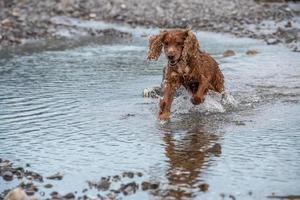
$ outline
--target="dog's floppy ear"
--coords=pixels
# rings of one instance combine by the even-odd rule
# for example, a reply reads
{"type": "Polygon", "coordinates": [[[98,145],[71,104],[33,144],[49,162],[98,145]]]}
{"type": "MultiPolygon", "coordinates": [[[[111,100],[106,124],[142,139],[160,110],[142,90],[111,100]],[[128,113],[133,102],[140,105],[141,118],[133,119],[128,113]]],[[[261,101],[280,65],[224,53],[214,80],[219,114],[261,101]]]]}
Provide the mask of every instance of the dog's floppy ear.
{"type": "Polygon", "coordinates": [[[166,33],[166,31],[163,31],[159,33],[161,34],[151,36],[149,40],[149,48],[148,55],[147,59],[152,60],[157,60],[160,55],[162,50],[163,44],[162,42],[164,37],[166,33]]]}
{"type": "Polygon", "coordinates": [[[189,57],[196,55],[200,47],[199,43],[196,36],[191,29],[187,29],[186,32],[186,38],[184,42],[184,47],[182,52],[182,56],[185,61],[187,61],[189,57]]]}

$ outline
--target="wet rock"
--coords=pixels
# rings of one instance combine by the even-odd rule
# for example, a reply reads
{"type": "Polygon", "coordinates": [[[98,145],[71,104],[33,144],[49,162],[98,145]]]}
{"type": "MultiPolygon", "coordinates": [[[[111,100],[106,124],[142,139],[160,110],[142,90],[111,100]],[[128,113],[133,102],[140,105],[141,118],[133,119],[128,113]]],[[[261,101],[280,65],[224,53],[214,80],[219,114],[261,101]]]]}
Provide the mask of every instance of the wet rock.
{"type": "Polygon", "coordinates": [[[35,183],[31,182],[27,182],[27,183],[23,181],[19,184],[20,189],[21,188],[24,189],[27,195],[31,196],[35,194],[35,192],[39,191],[38,190],[38,187],[33,184],[35,183]]]}
{"type": "Polygon", "coordinates": [[[27,179],[33,179],[40,182],[43,182],[43,177],[39,174],[35,172],[27,170],[24,172],[24,176],[25,175],[27,179]]]}
{"type": "Polygon", "coordinates": [[[222,153],[221,150],[221,145],[217,143],[212,146],[212,147],[207,150],[207,152],[217,155],[220,155],[222,153]]]}
{"type": "Polygon", "coordinates": [[[288,21],[285,25],[286,28],[291,28],[292,26],[292,22],[290,21],[288,21]]]}
{"type": "Polygon", "coordinates": [[[144,176],[143,175],[143,173],[139,172],[137,172],[137,176],[140,177],[144,176]]]}
{"type": "Polygon", "coordinates": [[[279,40],[275,38],[269,38],[265,39],[265,40],[268,45],[273,45],[279,43],[279,40]]]}
{"type": "Polygon", "coordinates": [[[7,168],[11,168],[13,164],[13,163],[7,160],[2,160],[1,164],[0,162],[0,167],[3,169],[7,168]]]}
{"type": "Polygon", "coordinates": [[[144,181],[143,183],[142,181],[141,187],[142,185],[142,189],[143,191],[151,189],[150,188],[150,182],[144,181]]]}
{"type": "Polygon", "coordinates": [[[255,55],[259,53],[257,50],[253,49],[251,50],[249,50],[245,53],[248,55],[255,55]]]}
{"type": "Polygon", "coordinates": [[[112,181],[116,182],[121,180],[121,177],[118,175],[116,175],[112,177],[112,181]]]}
{"type": "Polygon", "coordinates": [[[75,195],[73,193],[69,193],[65,195],[64,194],[63,198],[68,199],[75,199],[75,195]]]}
{"type": "Polygon", "coordinates": [[[138,184],[135,183],[137,182],[132,182],[124,185],[123,183],[121,186],[120,191],[123,192],[124,195],[127,195],[135,193],[138,188],[138,184]]]}
{"type": "Polygon", "coordinates": [[[58,172],[58,173],[55,174],[47,177],[47,179],[56,180],[62,180],[63,178],[63,174],[62,174],[58,172]]]}
{"type": "Polygon", "coordinates": [[[82,190],[82,193],[84,193],[88,191],[88,189],[86,188],[82,190]]]}
{"type": "Polygon", "coordinates": [[[105,191],[109,189],[111,184],[110,179],[109,177],[102,177],[100,181],[98,182],[96,182],[88,181],[88,184],[90,188],[95,188],[99,190],[105,191]]]}
{"type": "Polygon", "coordinates": [[[236,55],[234,54],[236,53],[232,50],[227,50],[223,53],[223,57],[228,57],[236,55]]]}
{"type": "Polygon", "coordinates": [[[123,177],[134,178],[134,173],[132,172],[124,172],[122,175],[123,177]]]}
{"type": "Polygon", "coordinates": [[[50,193],[50,195],[52,199],[57,199],[58,200],[62,199],[62,196],[56,191],[54,191],[50,193]]]}
{"type": "Polygon", "coordinates": [[[159,183],[157,182],[153,182],[155,183],[151,182],[153,183],[145,181],[143,183],[142,181],[141,187],[142,185],[142,190],[154,190],[159,188],[159,183]]]}
{"type": "Polygon", "coordinates": [[[117,194],[113,192],[111,192],[106,195],[108,199],[113,200],[117,199],[117,194]]]}
{"type": "Polygon", "coordinates": [[[238,126],[242,126],[246,125],[245,122],[241,121],[235,121],[235,124],[238,126]]]}
{"type": "Polygon", "coordinates": [[[200,190],[204,192],[206,192],[208,190],[209,186],[207,183],[203,183],[199,185],[200,190]]]}
{"type": "Polygon", "coordinates": [[[32,196],[35,194],[35,191],[31,189],[25,191],[27,195],[32,196]]]}
{"type": "Polygon", "coordinates": [[[12,181],[13,179],[13,173],[10,171],[6,171],[2,173],[2,178],[6,181],[12,181]]]}
{"type": "Polygon", "coordinates": [[[45,184],[44,187],[48,189],[48,188],[52,188],[53,186],[54,185],[47,183],[49,184],[45,184]]]}
{"type": "Polygon", "coordinates": [[[30,199],[23,190],[19,188],[16,188],[12,190],[5,196],[4,200],[30,200],[30,199]]]}

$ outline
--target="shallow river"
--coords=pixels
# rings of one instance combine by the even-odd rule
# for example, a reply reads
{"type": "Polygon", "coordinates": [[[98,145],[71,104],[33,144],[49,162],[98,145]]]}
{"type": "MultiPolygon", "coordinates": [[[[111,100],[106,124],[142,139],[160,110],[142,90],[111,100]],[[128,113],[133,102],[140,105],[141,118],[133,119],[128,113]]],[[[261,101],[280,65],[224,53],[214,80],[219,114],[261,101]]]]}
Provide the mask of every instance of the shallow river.
{"type": "MultiPolygon", "coordinates": [[[[141,172],[145,175],[135,181],[146,180],[159,181],[162,187],[161,191],[154,193],[140,191],[124,199],[159,199],[165,196],[180,198],[205,199],[229,199],[233,196],[238,199],[265,199],[273,193],[277,195],[300,195],[300,56],[281,46],[268,46],[257,40],[236,38],[226,35],[198,32],[200,46],[216,58],[225,76],[227,95],[225,102],[221,102],[216,95],[208,96],[204,104],[198,107],[192,106],[187,98],[180,97],[174,101],[172,120],[163,124],[157,120],[158,99],[143,98],[142,93],[145,88],[159,85],[165,60],[162,55],[158,62],[150,62],[146,60],[147,46],[147,38],[139,37],[140,32],[151,34],[153,30],[132,31],[136,33],[132,41],[104,43],[82,46],[74,48],[29,53],[0,59],[0,158],[6,158],[22,166],[29,162],[31,169],[46,176],[62,171],[65,175],[63,181],[52,181],[54,188],[62,194],[87,188],[86,180],[98,180],[103,176],[115,175],[126,171],[141,172]],[[222,153],[217,155],[204,151],[217,143],[221,145],[222,153]],[[229,48],[237,51],[235,56],[223,58],[222,53],[229,48]],[[202,183],[210,184],[207,192],[201,192],[197,186],[202,183]],[[255,49],[259,51],[258,55],[248,56],[245,52],[249,49],[255,49]]],[[[0,179],[0,192],[19,184],[15,181],[8,182],[0,179]]],[[[98,192],[90,190],[93,195],[98,192]]]]}

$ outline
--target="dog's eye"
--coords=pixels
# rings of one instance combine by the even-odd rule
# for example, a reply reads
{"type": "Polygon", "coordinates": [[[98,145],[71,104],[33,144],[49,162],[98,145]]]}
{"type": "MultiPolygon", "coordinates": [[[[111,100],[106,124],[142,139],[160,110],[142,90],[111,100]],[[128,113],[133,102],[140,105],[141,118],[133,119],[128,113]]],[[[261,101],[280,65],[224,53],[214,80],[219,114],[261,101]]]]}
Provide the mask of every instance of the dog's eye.
{"type": "Polygon", "coordinates": [[[168,42],[165,42],[164,45],[167,46],[168,46],[168,42]]]}

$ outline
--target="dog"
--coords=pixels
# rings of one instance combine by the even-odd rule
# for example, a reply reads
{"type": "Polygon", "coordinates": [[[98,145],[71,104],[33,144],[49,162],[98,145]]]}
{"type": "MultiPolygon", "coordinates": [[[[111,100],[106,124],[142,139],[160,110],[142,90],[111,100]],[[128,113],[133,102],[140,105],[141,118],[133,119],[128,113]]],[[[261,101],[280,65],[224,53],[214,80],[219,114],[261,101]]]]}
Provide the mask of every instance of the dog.
{"type": "Polygon", "coordinates": [[[167,66],[164,70],[163,77],[163,97],[160,101],[159,119],[166,120],[170,118],[171,112],[171,106],[176,90],[181,86],[182,86],[191,93],[191,101],[195,106],[203,102],[208,91],[211,90],[221,93],[224,89],[224,77],[216,61],[211,56],[200,49],[200,46],[196,36],[191,29],[171,29],[162,31],[158,34],[150,37],[149,42],[148,60],[157,60],[163,50],[168,62],[167,66]]]}

